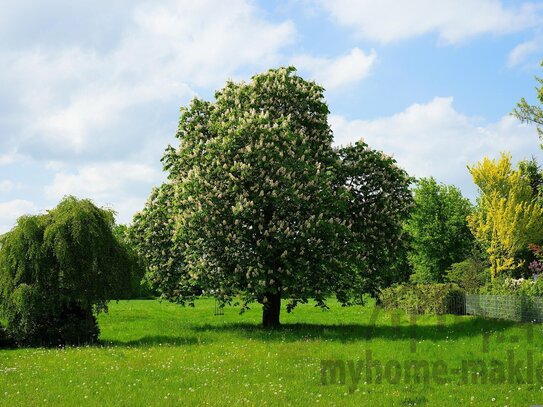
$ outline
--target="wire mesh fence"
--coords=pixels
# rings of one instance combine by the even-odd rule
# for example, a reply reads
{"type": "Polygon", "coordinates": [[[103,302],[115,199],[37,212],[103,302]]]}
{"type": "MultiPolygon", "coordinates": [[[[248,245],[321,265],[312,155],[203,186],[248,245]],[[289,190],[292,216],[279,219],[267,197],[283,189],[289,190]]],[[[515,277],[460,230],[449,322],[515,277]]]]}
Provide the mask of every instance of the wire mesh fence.
{"type": "MultiPolygon", "coordinates": [[[[539,297],[504,295],[474,294],[466,294],[463,314],[492,318],[523,322],[535,322],[539,323],[543,322],[543,298],[539,297]]],[[[463,310],[458,307],[459,314],[463,310]]]]}
{"type": "Polygon", "coordinates": [[[451,314],[460,315],[466,315],[466,297],[464,293],[451,296],[447,299],[447,313],[451,314]]]}

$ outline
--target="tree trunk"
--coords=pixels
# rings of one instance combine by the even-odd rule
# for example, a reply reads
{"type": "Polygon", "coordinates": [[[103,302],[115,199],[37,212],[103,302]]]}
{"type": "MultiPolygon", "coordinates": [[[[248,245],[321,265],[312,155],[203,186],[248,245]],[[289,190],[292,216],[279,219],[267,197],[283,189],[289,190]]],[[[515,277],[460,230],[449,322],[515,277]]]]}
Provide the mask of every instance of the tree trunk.
{"type": "Polygon", "coordinates": [[[268,328],[280,327],[280,316],[281,302],[281,298],[279,293],[266,293],[265,296],[267,298],[267,302],[263,304],[263,317],[262,321],[263,327],[268,328]]]}

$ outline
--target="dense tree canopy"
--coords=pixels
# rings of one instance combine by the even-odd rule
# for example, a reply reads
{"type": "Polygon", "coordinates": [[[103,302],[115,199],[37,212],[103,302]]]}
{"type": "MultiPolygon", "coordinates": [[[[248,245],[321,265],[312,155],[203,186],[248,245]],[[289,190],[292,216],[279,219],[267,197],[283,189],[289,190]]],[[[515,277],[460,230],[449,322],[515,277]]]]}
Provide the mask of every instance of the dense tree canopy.
{"type": "Polygon", "coordinates": [[[327,122],[328,108],[324,101],[322,88],[295,75],[293,68],[282,68],[254,76],[249,83],[229,83],[217,93],[215,103],[194,99],[188,109],[183,109],[177,134],[180,143],[177,149],[169,147],[163,160],[169,178],[167,183],[153,191],[146,207],[134,219],[133,236],[148,264],[155,281],[165,297],[180,302],[191,301],[201,289],[227,303],[240,295],[245,308],[252,301],[264,304],[263,323],[268,326],[278,325],[281,298],[289,298],[288,309],[311,298],[323,307],[327,296],[334,294],[347,303],[354,289],[379,283],[367,284],[368,277],[379,281],[380,266],[377,251],[391,252],[391,256],[383,264],[394,264],[394,249],[401,245],[401,220],[410,204],[409,178],[390,158],[371,150],[362,143],[337,151],[332,148],[332,133],[327,122]]]}
{"type": "Polygon", "coordinates": [[[54,344],[93,341],[97,339],[98,329],[93,313],[107,309],[107,302],[112,299],[119,298],[129,286],[132,270],[132,259],[113,234],[114,216],[112,211],[96,207],[91,201],[67,197],[53,209],[42,215],[21,217],[14,228],[2,237],[0,252],[0,311],[8,321],[7,329],[17,342],[24,344],[54,344]]]}
{"type": "Polygon", "coordinates": [[[543,241],[543,208],[539,201],[538,196],[534,194],[533,177],[530,172],[525,172],[522,165],[516,170],[512,168],[510,155],[503,154],[498,161],[487,158],[469,168],[475,183],[479,189],[478,205],[473,214],[468,217],[468,224],[473,234],[488,254],[491,266],[492,278],[504,271],[514,272],[526,264],[522,254],[528,252],[528,245],[532,243],[539,244],[543,241]]]}
{"type": "Polygon", "coordinates": [[[351,224],[351,249],[356,253],[363,253],[362,257],[354,256],[353,260],[356,264],[356,268],[363,271],[362,276],[361,287],[355,287],[356,291],[377,295],[381,288],[407,279],[410,273],[407,255],[409,244],[409,236],[405,233],[403,225],[413,206],[412,194],[409,188],[412,180],[405,171],[398,167],[391,157],[370,148],[363,141],[338,149],[339,160],[337,182],[339,187],[346,188],[348,192],[345,196],[348,202],[347,211],[351,224]]]}
{"type": "Polygon", "coordinates": [[[445,271],[453,264],[464,260],[471,253],[473,238],[467,224],[467,216],[472,212],[471,204],[468,199],[464,198],[458,188],[437,183],[433,178],[419,180],[414,191],[415,205],[407,225],[407,229],[412,239],[412,249],[409,256],[414,272],[413,279],[419,282],[427,283],[432,282],[444,282],[445,271]]]}

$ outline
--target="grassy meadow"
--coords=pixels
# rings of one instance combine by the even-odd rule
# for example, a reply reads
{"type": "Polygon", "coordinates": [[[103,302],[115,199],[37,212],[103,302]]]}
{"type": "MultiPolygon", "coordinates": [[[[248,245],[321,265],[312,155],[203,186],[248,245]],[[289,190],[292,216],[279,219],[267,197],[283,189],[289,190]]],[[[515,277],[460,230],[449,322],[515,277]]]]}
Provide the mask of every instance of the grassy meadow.
{"type": "MultiPolygon", "coordinates": [[[[515,356],[515,364],[528,359],[527,352],[532,352],[536,363],[542,359],[541,326],[534,325],[532,335],[527,325],[465,317],[447,316],[443,322],[432,316],[418,317],[415,330],[408,316],[374,311],[374,307],[343,307],[332,301],[329,311],[321,311],[310,304],[297,307],[292,314],[282,313],[282,329],[267,332],[259,327],[261,311],[259,306],[240,316],[237,308],[226,308],[223,316],[214,316],[214,299],[201,299],[193,309],[153,300],[123,301],[111,304],[109,313],[100,316],[101,345],[55,349],[0,349],[0,405],[10,406],[23,405],[126,405],[236,405],[240,406],[283,405],[308,405],[435,406],[482,405],[513,406],[543,404],[543,385],[538,382],[520,384],[510,381],[506,371],[505,382],[498,377],[484,383],[462,382],[462,374],[445,374],[448,380],[442,382],[443,375],[420,381],[395,380],[394,368],[411,360],[427,360],[432,367],[437,361],[451,370],[461,367],[461,360],[480,359],[489,366],[496,360],[509,364],[508,357],[515,356]],[[385,369],[380,384],[362,373],[361,380],[355,385],[347,368],[345,384],[321,384],[321,360],[340,360],[352,368],[367,360],[369,350],[372,359],[390,367],[387,375],[385,369]]],[[[469,367],[469,379],[485,373],[469,367]]],[[[531,369],[528,362],[517,368],[524,375],[531,369]]]]}

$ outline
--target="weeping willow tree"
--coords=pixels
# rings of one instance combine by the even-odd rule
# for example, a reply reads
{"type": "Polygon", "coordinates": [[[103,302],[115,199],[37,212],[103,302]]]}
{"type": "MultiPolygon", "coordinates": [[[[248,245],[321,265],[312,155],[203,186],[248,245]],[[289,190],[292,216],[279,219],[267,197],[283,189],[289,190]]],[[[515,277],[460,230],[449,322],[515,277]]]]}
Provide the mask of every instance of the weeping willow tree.
{"type": "Polygon", "coordinates": [[[2,237],[0,244],[0,311],[7,321],[7,331],[16,342],[23,345],[54,345],[59,344],[93,342],[97,340],[99,331],[94,314],[107,310],[108,300],[120,298],[130,286],[130,280],[136,269],[134,258],[114,235],[113,230],[115,224],[113,211],[96,207],[90,200],[79,200],[73,197],[67,197],[55,208],[42,215],[20,217],[14,228],[2,237]]]}

